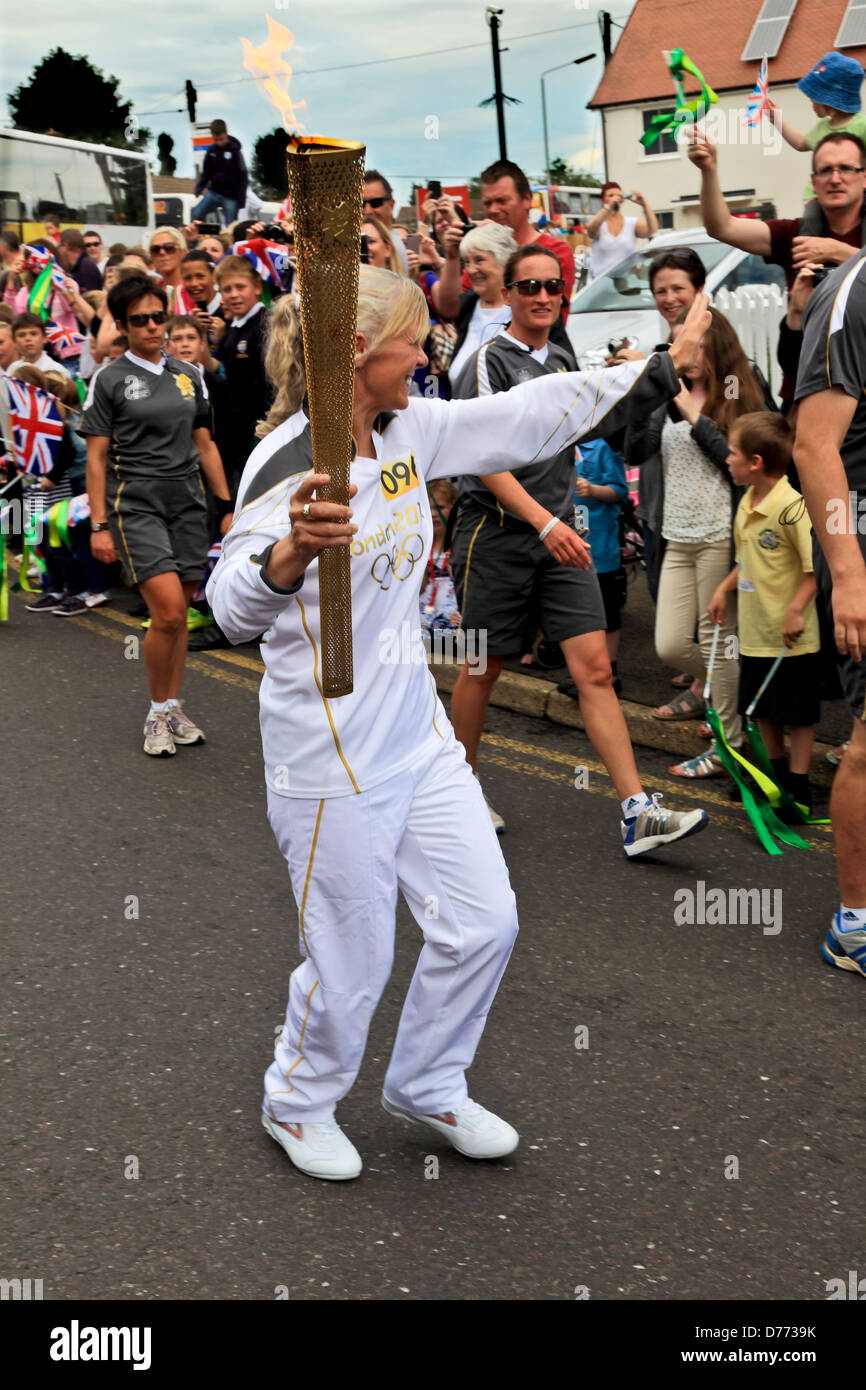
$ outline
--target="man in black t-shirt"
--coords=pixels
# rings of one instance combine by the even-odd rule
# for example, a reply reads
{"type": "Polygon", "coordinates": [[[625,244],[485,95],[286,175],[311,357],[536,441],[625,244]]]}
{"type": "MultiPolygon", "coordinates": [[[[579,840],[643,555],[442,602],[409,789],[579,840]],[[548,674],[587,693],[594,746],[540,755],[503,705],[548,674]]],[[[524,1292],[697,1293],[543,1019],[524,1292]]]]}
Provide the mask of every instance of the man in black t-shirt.
{"type": "Polygon", "coordinates": [[[805,309],[803,342],[795,398],[799,405],[794,458],[814,529],[815,578],[833,624],[842,682],[854,719],[850,742],[835,776],[830,808],[835,840],[841,902],[821,950],[826,962],[866,976],[866,394],[866,256],[864,252],[852,263],[840,266],[812,294],[805,309]]]}
{"type": "MultiPolygon", "coordinates": [[[[464,632],[485,634],[485,663],[465,662],[453,692],[451,711],[455,733],[474,772],[490,694],[503,666],[504,657],[516,653],[536,604],[546,639],[560,643],[571,677],[577,687],[586,733],[607,768],[621,802],[623,847],[630,858],[702,830],[709,819],[703,810],[682,813],[661,808],[644,793],[623,714],[614,691],[605,635],[605,607],[587,545],[576,533],[573,496],[575,483],[574,444],[523,469],[462,479],[460,509],[450,556],[464,632]]],[[[551,328],[558,318],[563,287],[557,255],[532,243],[518,249],[507,262],[503,295],[513,319],[468,362],[455,385],[455,396],[469,398],[508,390],[520,382],[571,369],[567,356],[548,342],[551,328]]],[[[658,404],[674,396],[679,386],[674,360],[667,353],[653,356],[627,396],[613,379],[598,403],[598,433],[621,426],[626,402],[638,398],[658,404]]],[[[504,819],[487,804],[496,833],[505,829],[504,819]]]]}
{"type": "Polygon", "coordinates": [[[187,645],[187,607],[203,576],[209,544],[204,491],[199,472],[201,464],[216,501],[223,534],[230,524],[232,509],[222,464],[209,430],[210,416],[205,390],[197,368],[164,354],[163,343],[167,311],[166,292],[143,278],[122,281],[108,293],[108,310],[130,343],[127,350],[96,373],[88,393],[80,432],[88,438],[87,479],[94,556],[107,565],[119,556],[148,607],[151,621],[143,647],[152,703],[145,726],[144,752],[154,756],[174,755],[177,745],[204,742],[203,732],[184,713],[178,696],[187,645]]]}

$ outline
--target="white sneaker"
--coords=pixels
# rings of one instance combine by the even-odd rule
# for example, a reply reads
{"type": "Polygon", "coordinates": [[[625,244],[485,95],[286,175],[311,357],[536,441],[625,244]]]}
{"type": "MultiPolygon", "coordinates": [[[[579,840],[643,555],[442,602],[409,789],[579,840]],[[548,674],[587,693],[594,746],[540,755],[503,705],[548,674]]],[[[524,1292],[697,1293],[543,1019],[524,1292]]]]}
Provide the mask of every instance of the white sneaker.
{"type": "Polygon", "coordinates": [[[363,1167],[360,1155],[335,1122],[305,1123],[278,1122],[262,1111],[261,1121],[264,1128],[283,1148],[294,1165],[305,1174],[329,1180],[349,1180],[359,1176],[363,1167]]]}
{"type": "Polygon", "coordinates": [[[490,804],[485,796],[484,800],[494,829],[496,834],[499,835],[503,833],[506,827],[506,823],[504,819],[490,804]]]}
{"type": "Polygon", "coordinates": [[[423,1125],[443,1135],[458,1151],[466,1156],[479,1159],[501,1157],[513,1152],[519,1142],[518,1132],[509,1124],[469,1099],[457,1110],[438,1115],[426,1115],[411,1113],[391,1103],[383,1095],[382,1106],[389,1114],[402,1118],[411,1123],[423,1125]]]}
{"type": "Polygon", "coordinates": [[[144,752],[152,756],[173,756],[176,752],[175,743],[169,726],[167,711],[149,714],[143,731],[145,736],[144,752]]]}

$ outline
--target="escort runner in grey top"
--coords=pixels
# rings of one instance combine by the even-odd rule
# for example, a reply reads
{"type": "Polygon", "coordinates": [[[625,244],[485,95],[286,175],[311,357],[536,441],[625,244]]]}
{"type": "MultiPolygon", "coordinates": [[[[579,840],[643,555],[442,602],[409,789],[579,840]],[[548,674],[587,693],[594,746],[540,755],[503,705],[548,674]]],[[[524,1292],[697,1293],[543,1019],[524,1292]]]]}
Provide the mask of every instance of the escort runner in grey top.
{"type": "Polygon", "coordinates": [[[210,412],[201,377],[196,367],[166,355],[160,371],[143,366],[127,352],[98,371],[88,394],[80,432],[84,435],[106,436],[109,440],[108,480],[121,481],[182,478],[194,474],[199,468],[199,453],[192,439],[193,430],[210,426],[210,412]]]}

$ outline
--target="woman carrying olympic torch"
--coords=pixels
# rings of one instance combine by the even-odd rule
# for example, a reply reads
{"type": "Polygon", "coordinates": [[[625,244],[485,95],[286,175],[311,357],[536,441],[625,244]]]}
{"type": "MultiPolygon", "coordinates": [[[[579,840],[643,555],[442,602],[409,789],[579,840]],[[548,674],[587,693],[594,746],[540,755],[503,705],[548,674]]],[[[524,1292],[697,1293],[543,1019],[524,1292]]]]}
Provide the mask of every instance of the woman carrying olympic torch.
{"type": "Polygon", "coordinates": [[[287,864],[298,909],[302,962],[291,975],[285,1023],[266,1076],[262,1123],[299,1169],[322,1179],[358,1177],[362,1159],[333,1117],[359,1070],[370,1022],[392,967],[397,893],[401,890],[425,937],[385,1078],[382,1102],[387,1112],[436,1131],[467,1157],[492,1158],[510,1153],[519,1142],[516,1129],[469,1099],[466,1078],[518,930],[515,898],[482,793],[450,726],[423,654],[418,601],[433,529],[425,484],[442,476],[510,470],[548,457],[586,434],[618,429],[631,402],[643,409],[673,398],[681,388],[676,372],[693,362],[708,318],[706,297],[698,295],[672,351],[596,372],[550,375],[493,396],[448,402],[408,396],[412,373],[426,363],[427,309],[419,286],[384,269],[361,267],[354,386],[351,508],[316,498],[329,477],[314,471],[299,324],[289,295],[274,305],[266,366],[278,394],[241,479],[235,517],[207,590],[217,622],[233,643],[264,633],[261,720],[270,823],[287,864]],[[318,555],[341,545],[350,549],[355,673],[353,693],[328,701],[321,687],[318,555]],[[405,628],[418,648],[406,661],[405,628]]]}

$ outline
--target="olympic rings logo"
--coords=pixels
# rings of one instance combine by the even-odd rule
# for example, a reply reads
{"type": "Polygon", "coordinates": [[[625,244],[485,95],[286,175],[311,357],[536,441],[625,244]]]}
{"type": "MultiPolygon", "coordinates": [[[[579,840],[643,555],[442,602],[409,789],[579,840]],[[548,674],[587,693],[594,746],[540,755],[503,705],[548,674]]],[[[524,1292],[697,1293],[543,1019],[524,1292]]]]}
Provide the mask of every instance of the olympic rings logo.
{"type": "Polygon", "coordinates": [[[371,565],[371,575],[385,592],[390,588],[392,578],[403,582],[411,576],[418,561],[422,559],[425,550],[424,541],[419,533],[411,533],[404,538],[399,550],[395,543],[390,552],[386,551],[377,555],[371,565]]]}

